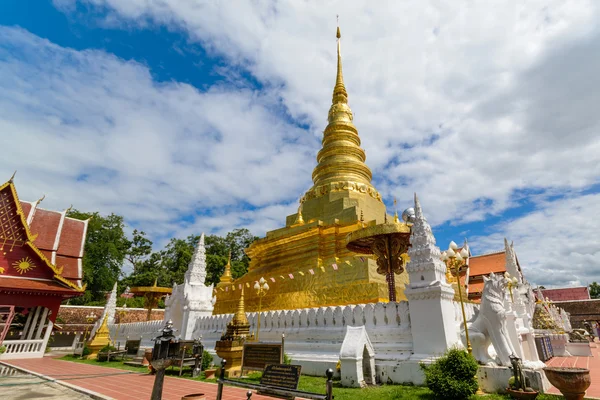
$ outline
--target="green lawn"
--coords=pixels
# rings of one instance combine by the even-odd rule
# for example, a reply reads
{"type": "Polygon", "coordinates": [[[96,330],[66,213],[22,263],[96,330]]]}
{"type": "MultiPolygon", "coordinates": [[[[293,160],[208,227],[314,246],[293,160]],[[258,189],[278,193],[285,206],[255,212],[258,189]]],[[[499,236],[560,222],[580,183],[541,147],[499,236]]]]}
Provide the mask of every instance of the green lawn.
{"type": "MultiPolygon", "coordinates": [[[[339,381],[334,381],[334,395],[336,400],[406,400],[411,399],[436,400],[433,394],[427,387],[400,385],[384,385],[362,389],[352,388],[342,388],[339,381]]],[[[95,360],[82,360],[75,356],[68,355],[61,358],[63,360],[101,366],[121,369],[143,373],[148,371],[147,367],[135,367],[124,365],[122,361],[99,362],[95,360]]],[[[325,393],[325,378],[306,376],[302,375],[300,379],[299,386],[299,390],[321,393],[325,393]]],[[[473,396],[470,400],[481,399],[492,400],[509,399],[511,397],[504,395],[487,395],[483,396],[473,396]]],[[[239,379],[242,381],[258,383],[261,375],[260,373],[254,373],[247,378],[239,379]]],[[[540,395],[537,400],[556,400],[563,399],[563,396],[545,395],[540,395]]],[[[167,375],[178,377],[178,369],[170,370],[170,367],[167,371],[167,375]]],[[[190,375],[189,369],[185,369],[183,379],[194,379],[190,375]]],[[[216,382],[216,379],[206,380],[203,376],[195,379],[210,382],[216,382]]]]}

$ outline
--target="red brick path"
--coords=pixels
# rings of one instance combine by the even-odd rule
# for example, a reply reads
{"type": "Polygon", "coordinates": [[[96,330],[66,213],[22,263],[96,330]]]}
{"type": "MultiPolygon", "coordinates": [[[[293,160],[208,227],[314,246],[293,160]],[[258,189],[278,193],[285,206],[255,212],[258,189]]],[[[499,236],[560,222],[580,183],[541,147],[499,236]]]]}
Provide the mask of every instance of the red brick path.
{"type": "MultiPolygon", "coordinates": [[[[597,348],[591,348],[593,357],[555,357],[545,363],[547,366],[558,367],[562,366],[565,367],[575,367],[588,368],[590,371],[591,384],[586,393],[586,398],[600,398],[600,343],[596,343],[597,348]]],[[[554,394],[561,394],[556,388],[552,387],[548,392],[554,394]]]]}
{"type": "MultiPolygon", "coordinates": [[[[17,360],[2,361],[6,364],[23,368],[29,371],[44,375],[103,395],[116,400],[145,400],[150,398],[154,381],[154,376],[118,369],[84,364],[45,357],[41,359],[17,360]]],[[[163,400],[179,400],[185,395],[196,393],[204,393],[207,400],[216,400],[217,385],[215,384],[167,376],[164,383],[163,400]]],[[[247,389],[225,386],[223,394],[223,400],[245,400],[247,389]]],[[[269,400],[270,398],[253,394],[252,400],[269,400]]]]}

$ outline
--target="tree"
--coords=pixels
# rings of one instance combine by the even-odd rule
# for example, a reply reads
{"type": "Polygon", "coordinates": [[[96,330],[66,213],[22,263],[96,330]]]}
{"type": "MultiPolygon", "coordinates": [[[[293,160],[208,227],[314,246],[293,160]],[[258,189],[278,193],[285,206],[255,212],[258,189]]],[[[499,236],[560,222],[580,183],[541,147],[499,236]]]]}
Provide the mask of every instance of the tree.
{"type": "Polygon", "coordinates": [[[66,216],[73,218],[83,220],[89,219],[83,259],[83,281],[87,286],[86,293],[82,297],[71,300],[70,304],[85,304],[92,301],[104,300],[106,292],[110,291],[120,275],[122,266],[130,244],[124,232],[124,217],[113,214],[102,216],[97,212],[89,213],[73,209],[66,216]]]}
{"type": "Polygon", "coordinates": [[[596,283],[598,282],[593,282],[593,283],[589,285],[589,293],[591,298],[594,299],[599,299],[600,297],[600,284],[596,283]]]}
{"type": "Polygon", "coordinates": [[[134,271],[138,268],[139,264],[149,257],[152,252],[152,248],[153,242],[147,238],[145,232],[135,229],[133,232],[133,237],[131,241],[129,241],[127,254],[126,255],[126,259],[132,264],[134,271]]]}
{"type": "Polygon", "coordinates": [[[231,259],[232,277],[235,279],[241,277],[247,272],[250,260],[244,251],[252,242],[258,238],[250,233],[249,230],[245,229],[236,229],[228,233],[225,238],[215,235],[210,235],[205,237],[205,243],[207,255],[207,273],[206,284],[210,285],[219,283],[229,256],[231,250],[231,259]]]}

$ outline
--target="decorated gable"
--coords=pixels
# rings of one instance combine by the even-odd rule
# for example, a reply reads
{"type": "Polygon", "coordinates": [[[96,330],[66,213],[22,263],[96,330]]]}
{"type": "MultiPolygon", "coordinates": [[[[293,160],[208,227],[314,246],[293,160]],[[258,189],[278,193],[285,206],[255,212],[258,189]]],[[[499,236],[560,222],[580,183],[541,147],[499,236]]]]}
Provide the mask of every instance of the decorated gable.
{"type": "Polygon", "coordinates": [[[79,291],[84,290],[62,276],[62,268],[57,268],[38,248],[34,243],[38,235],[32,235],[29,230],[25,215],[22,208],[12,181],[0,186],[0,277],[5,278],[11,277],[33,279],[54,280],[79,291]]]}

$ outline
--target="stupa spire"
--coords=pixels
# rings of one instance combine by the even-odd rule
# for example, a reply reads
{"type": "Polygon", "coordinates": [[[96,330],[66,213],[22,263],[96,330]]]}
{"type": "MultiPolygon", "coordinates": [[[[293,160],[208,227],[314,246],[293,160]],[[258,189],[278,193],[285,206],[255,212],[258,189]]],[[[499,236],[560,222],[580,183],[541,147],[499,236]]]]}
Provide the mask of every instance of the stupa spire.
{"type": "Polygon", "coordinates": [[[353,124],[353,115],[348,103],[348,96],[343,79],[341,49],[341,33],[338,25],[336,33],[337,43],[337,65],[336,80],[333,92],[332,101],[328,117],[329,123],[324,132],[322,147],[317,156],[318,165],[313,172],[314,187],[331,184],[340,184],[344,187],[349,187],[353,185],[368,185],[370,189],[364,188],[365,192],[376,192],[370,185],[372,177],[371,171],[364,163],[366,158],[364,150],[360,148],[360,140],[357,129],[353,124]]]}
{"type": "Polygon", "coordinates": [[[247,317],[245,313],[244,292],[244,288],[242,285],[242,288],[240,298],[238,304],[237,310],[232,321],[233,324],[237,326],[242,325],[248,324],[248,322],[247,317]]]}
{"type": "Polygon", "coordinates": [[[204,284],[206,276],[206,257],[205,240],[205,236],[203,232],[200,237],[199,241],[195,249],[187,271],[185,275],[185,278],[188,283],[199,283],[204,284]]]}
{"type": "Polygon", "coordinates": [[[225,270],[223,274],[220,279],[220,283],[228,283],[232,281],[231,268],[231,252],[230,250],[227,263],[225,267],[225,270]]]}
{"type": "Polygon", "coordinates": [[[344,84],[341,53],[341,35],[340,28],[338,25],[336,34],[337,42],[337,68],[336,81],[333,93],[332,104],[341,103],[348,103],[347,92],[344,84]]]}

